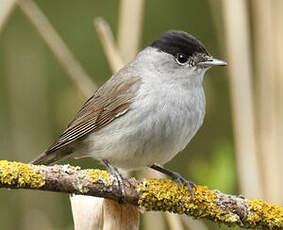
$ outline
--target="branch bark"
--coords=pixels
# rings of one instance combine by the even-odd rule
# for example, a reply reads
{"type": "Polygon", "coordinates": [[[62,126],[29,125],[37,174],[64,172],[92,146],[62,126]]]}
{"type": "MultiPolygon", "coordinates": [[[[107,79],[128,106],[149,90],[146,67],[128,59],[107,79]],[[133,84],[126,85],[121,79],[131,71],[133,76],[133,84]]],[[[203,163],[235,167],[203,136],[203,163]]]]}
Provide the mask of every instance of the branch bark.
{"type": "MultiPolygon", "coordinates": [[[[123,179],[126,192],[124,202],[138,207],[143,210],[148,211],[167,211],[179,214],[184,214],[198,218],[202,218],[209,219],[215,222],[222,223],[232,226],[236,225],[245,228],[283,229],[283,208],[277,205],[258,200],[248,200],[241,196],[227,195],[215,190],[210,190],[204,186],[197,186],[194,190],[194,199],[192,199],[188,190],[185,186],[179,186],[173,181],[166,179],[144,179],[139,181],[134,179],[123,179]]],[[[78,167],[73,167],[69,165],[39,166],[2,160],[0,163],[0,188],[21,189],[31,189],[88,195],[107,198],[117,201],[121,198],[121,192],[113,177],[108,172],[97,169],[89,169],[83,170],[78,167]]]]}

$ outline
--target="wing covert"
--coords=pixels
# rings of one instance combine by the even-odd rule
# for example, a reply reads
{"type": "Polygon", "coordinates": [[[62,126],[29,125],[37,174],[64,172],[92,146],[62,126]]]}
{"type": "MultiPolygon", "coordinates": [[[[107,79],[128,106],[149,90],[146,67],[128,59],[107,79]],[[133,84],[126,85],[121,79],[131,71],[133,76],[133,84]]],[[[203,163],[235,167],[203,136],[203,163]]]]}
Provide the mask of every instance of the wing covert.
{"type": "Polygon", "coordinates": [[[129,109],[130,105],[134,99],[135,95],[139,88],[140,84],[140,78],[133,76],[130,77],[125,74],[120,75],[115,75],[111,78],[101,87],[96,91],[92,97],[88,99],[71,122],[68,125],[65,131],[59,137],[46,151],[47,155],[48,154],[55,151],[83,137],[88,134],[99,130],[119,117],[125,114],[129,109]]]}

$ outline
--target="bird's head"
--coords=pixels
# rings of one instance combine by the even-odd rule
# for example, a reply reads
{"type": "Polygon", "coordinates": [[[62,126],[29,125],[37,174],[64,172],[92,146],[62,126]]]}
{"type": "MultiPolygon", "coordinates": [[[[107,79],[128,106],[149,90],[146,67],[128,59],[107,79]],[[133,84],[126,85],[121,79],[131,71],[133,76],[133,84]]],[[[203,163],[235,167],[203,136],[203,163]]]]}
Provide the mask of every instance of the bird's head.
{"type": "Polygon", "coordinates": [[[228,64],[224,61],[217,59],[210,55],[201,42],[189,33],[182,31],[170,30],[165,32],[155,41],[146,49],[148,59],[160,73],[170,75],[175,78],[192,78],[200,76],[202,80],[204,74],[206,70],[213,66],[219,66],[228,64]]]}

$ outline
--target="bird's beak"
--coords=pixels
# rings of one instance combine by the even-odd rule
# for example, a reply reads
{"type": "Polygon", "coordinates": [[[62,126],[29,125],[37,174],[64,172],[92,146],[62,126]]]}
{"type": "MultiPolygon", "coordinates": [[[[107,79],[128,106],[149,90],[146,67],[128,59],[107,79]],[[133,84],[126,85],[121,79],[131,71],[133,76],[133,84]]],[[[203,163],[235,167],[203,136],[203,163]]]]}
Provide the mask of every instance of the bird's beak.
{"type": "Polygon", "coordinates": [[[207,67],[218,66],[224,66],[228,64],[225,61],[211,57],[208,58],[208,59],[200,61],[197,65],[202,67],[206,67],[207,69],[207,67]]]}

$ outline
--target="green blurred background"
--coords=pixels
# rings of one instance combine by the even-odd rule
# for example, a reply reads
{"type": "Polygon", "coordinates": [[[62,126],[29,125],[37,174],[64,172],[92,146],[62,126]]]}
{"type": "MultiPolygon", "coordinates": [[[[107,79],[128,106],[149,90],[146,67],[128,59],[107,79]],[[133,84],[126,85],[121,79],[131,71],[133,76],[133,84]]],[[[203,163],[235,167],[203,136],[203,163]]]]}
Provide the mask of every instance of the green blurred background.
{"type": "MultiPolygon", "coordinates": [[[[19,7],[15,6],[0,33],[0,159],[28,162],[46,148],[63,130],[68,122],[78,110],[85,99],[72,82],[69,76],[64,70],[32,24],[19,7]]],[[[213,189],[217,189],[225,193],[237,194],[241,192],[238,185],[236,159],[233,135],[230,98],[229,91],[229,76],[226,68],[213,68],[207,73],[204,83],[207,100],[207,113],[203,126],[185,150],[165,166],[178,172],[198,184],[206,185],[213,189]]],[[[51,1],[39,0],[35,1],[59,34],[96,85],[100,86],[110,77],[111,71],[100,41],[93,25],[94,18],[103,17],[109,24],[115,36],[118,31],[119,1],[84,0],[84,1],[69,0],[51,1]]],[[[227,52],[225,44],[224,28],[221,1],[204,0],[196,1],[181,0],[177,1],[164,0],[144,1],[142,32],[140,49],[148,45],[164,31],[170,29],[180,29],[190,32],[202,41],[210,53],[215,57],[227,60],[227,52]]],[[[72,217],[68,195],[48,192],[30,191],[0,190],[0,229],[42,229],[73,229],[72,217]]],[[[103,167],[92,159],[69,160],[65,162],[83,167],[103,167]]],[[[207,229],[219,229],[219,225],[204,221],[207,229]]],[[[251,3],[246,7],[250,13],[251,3]]],[[[225,225],[220,228],[226,229],[225,225]]]]}

